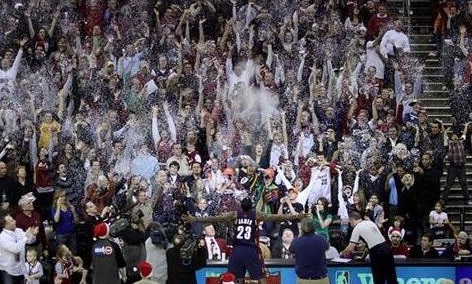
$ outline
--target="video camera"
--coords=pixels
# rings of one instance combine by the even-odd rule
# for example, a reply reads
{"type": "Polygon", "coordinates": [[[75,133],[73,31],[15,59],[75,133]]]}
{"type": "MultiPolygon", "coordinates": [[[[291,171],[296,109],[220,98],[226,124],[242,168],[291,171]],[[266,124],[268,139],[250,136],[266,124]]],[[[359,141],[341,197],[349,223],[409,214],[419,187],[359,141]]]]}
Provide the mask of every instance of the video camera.
{"type": "Polygon", "coordinates": [[[131,224],[139,224],[144,214],[140,209],[133,212],[131,210],[134,206],[130,207],[132,208],[128,208],[123,212],[124,211],[119,212],[110,218],[112,221],[111,220],[110,231],[110,235],[114,237],[118,235],[121,232],[129,227],[131,227],[131,224]]]}

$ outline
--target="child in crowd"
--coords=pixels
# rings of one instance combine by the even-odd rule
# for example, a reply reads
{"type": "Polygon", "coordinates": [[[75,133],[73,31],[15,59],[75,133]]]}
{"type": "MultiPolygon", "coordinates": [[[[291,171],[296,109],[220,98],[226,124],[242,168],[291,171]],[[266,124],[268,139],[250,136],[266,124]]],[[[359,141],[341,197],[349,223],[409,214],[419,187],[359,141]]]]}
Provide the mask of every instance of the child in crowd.
{"type": "Polygon", "coordinates": [[[450,228],[450,224],[448,219],[448,215],[447,213],[443,211],[445,206],[444,201],[440,200],[435,203],[434,210],[432,210],[429,214],[429,219],[430,229],[433,235],[433,238],[447,237],[449,236],[450,228]]]}
{"type": "Polygon", "coordinates": [[[401,238],[403,239],[405,235],[404,222],[405,220],[403,216],[396,215],[394,218],[393,223],[388,229],[388,236],[390,240],[391,236],[391,235],[394,230],[399,231],[401,234],[401,238]]]}
{"type": "Polygon", "coordinates": [[[41,283],[39,279],[43,276],[43,268],[41,264],[38,260],[38,253],[36,249],[34,248],[30,248],[27,250],[26,257],[25,270],[24,274],[25,278],[25,284],[37,284],[41,283]]]}
{"type": "Polygon", "coordinates": [[[73,256],[69,248],[65,245],[59,245],[56,250],[56,257],[57,261],[55,265],[55,273],[54,284],[64,284],[85,283],[86,276],[87,274],[87,270],[83,268],[83,263],[81,257],[73,256]]]}

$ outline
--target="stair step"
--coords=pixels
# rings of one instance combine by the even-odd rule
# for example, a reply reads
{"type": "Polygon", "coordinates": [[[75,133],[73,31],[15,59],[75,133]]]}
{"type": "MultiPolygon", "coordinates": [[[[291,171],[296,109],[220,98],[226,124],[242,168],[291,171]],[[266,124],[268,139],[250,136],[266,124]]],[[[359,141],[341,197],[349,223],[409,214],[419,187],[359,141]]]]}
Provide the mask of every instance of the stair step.
{"type": "Polygon", "coordinates": [[[433,43],[410,43],[411,50],[414,51],[428,51],[428,53],[435,50],[436,49],[436,45],[433,43]]]}
{"type": "Polygon", "coordinates": [[[441,64],[441,62],[439,58],[435,57],[432,57],[425,59],[425,63],[434,63],[441,64]]]}
{"type": "Polygon", "coordinates": [[[439,98],[442,98],[443,96],[447,96],[449,95],[449,91],[448,90],[444,90],[440,89],[442,90],[424,90],[423,93],[424,95],[431,96],[433,98],[437,98],[436,96],[440,96],[439,98]]]}
{"type": "Polygon", "coordinates": [[[427,111],[430,107],[435,107],[433,106],[439,107],[443,106],[444,107],[449,107],[449,100],[446,98],[421,98],[420,101],[422,106],[426,108],[427,111]]]}
{"type": "Polygon", "coordinates": [[[426,80],[430,79],[431,80],[435,80],[442,79],[444,76],[441,74],[425,74],[424,73],[423,78],[426,80]]]}
{"type": "Polygon", "coordinates": [[[413,50],[412,48],[411,53],[414,54],[420,54],[422,56],[427,55],[433,50],[413,50]]]}
{"type": "Polygon", "coordinates": [[[429,118],[433,118],[432,117],[441,119],[440,118],[441,116],[442,115],[446,113],[450,116],[451,116],[451,112],[449,106],[446,106],[442,107],[425,107],[427,113],[429,118]]]}
{"type": "Polygon", "coordinates": [[[423,70],[430,70],[441,71],[444,69],[440,66],[427,66],[423,68],[425,69],[423,70]]]}
{"type": "Polygon", "coordinates": [[[425,88],[427,88],[429,90],[442,90],[443,84],[442,82],[432,81],[425,81],[424,84],[425,88]]]}

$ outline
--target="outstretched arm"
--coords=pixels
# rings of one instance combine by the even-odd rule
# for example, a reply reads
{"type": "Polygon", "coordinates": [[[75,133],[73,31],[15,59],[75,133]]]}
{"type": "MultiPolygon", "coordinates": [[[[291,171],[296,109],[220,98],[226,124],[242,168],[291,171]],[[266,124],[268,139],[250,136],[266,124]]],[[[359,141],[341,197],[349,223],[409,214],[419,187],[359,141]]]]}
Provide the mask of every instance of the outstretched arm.
{"type": "Polygon", "coordinates": [[[218,222],[228,222],[226,223],[233,222],[236,218],[236,212],[233,211],[223,215],[212,216],[198,217],[187,215],[182,216],[182,220],[185,222],[191,223],[200,222],[211,222],[209,223],[218,222]]]}
{"type": "Polygon", "coordinates": [[[256,218],[261,221],[269,221],[278,222],[290,220],[300,220],[306,217],[310,217],[312,213],[306,214],[308,213],[302,213],[286,215],[270,214],[266,214],[259,212],[258,211],[256,218]]]}

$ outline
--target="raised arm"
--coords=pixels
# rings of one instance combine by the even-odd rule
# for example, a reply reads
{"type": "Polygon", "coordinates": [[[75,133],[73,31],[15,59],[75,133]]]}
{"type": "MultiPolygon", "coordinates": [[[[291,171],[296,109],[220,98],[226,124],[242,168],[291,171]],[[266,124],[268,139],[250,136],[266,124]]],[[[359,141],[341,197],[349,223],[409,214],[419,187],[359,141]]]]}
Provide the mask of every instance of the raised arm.
{"type": "Polygon", "coordinates": [[[375,100],[376,99],[372,100],[371,111],[372,109],[372,120],[377,121],[379,117],[378,114],[377,108],[376,107],[375,100]]]}
{"type": "Polygon", "coordinates": [[[219,46],[221,50],[224,50],[230,33],[233,28],[234,20],[235,22],[234,18],[230,18],[226,23],[224,32],[218,43],[219,46]]]}
{"type": "Polygon", "coordinates": [[[20,67],[23,54],[24,50],[24,46],[28,40],[29,39],[25,38],[20,41],[20,48],[18,51],[13,64],[7,72],[10,73],[12,79],[15,80],[20,67]]]}
{"type": "Polygon", "coordinates": [[[199,86],[198,88],[198,92],[199,96],[198,95],[198,100],[196,108],[196,113],[199,114],[203,111],[203,79],[202,75],[199,74],[198,76],[197,74],[199,86]]]}
{"type": "Polygon", "coordinates": [[[271,119],[268,115],[266,120],[267,128],[268,136],[269,140],[273,140],[274,135],[273,134],[271,123],[271,119]]]}
{"type": "Polygon", "coordinates": [[[63,118],[65,107],[66,100],[72,87],[72,85],[73,77],[72,72],[69,72],[67,80],[62,89],[58,92],[59,104],[57,115],[60,118],[58,119],[63,119],[63,118]]]}
{"type": "MultiPolygon", "coordinates": [[[[179,22],[174,32],[175,34],[180,35],[181,39],[183,37],[182,28],[183,25],[186,24],[186,30],[189,23],[188,22],[188,17],[189,11],[186,9],[185,9],[182,14],[179,20],[179,22]]],[[[160,42],[161,46],[164,43],[166,34],[164,34],[160,42]]],[[[185,36],[185,38],[189,40],[189,37],[185,36]]]]}
{"type": "Polygon", "coordinates": [[[172,141],[175,143],[177,142],[177,135],[176,126],[173,118],[169,110],[169,106],[167,102],[163,102],[163,107],[167,122],[169,130],[169,134],[172,141]]]}
{"type": "Polygon", "coordinates": [[[199,42],[200,44],[204,44],[205,42],[205,37],[204,33],[203,24],[205,23],[206,19],[200,19],[199,22],[199,42]]]}
{"type": "Polygon", "coordinates": [[[332,97],[337,97],[335,93],[336,91],[336,76],[333,68],[332,63],[330,58],[328,58],[327,62],[328,80],[327,97],[330,99],[334,98],[332,97]]]}
{"type": "Polygon", "coordinates": [[[152,127],[151,125],[152,131],[152,135],[155,146],[156,145],[160,142],[161,138],[158,127],[157,117],[158,111],[157,106],[152,106],[152,127]]]}
{"type": "Polygon", "coordinates": [[[293,186],[287,178],[284,173],[284,171],[281,166],[278,166],[277,169],[277,177],[280,178],[286,188],[289,189],[293,187],[293,186]]]}
{"type": "Polygon", "coordinates": [[[302,80],[303,71],[305,63],[305,60],[307,53],[304,53],[300,55],[300,60],[301,58],[300,64],[297,71],[297,81],[300,83],[302,80]]]}
{"type": "Polygon", "coordinates": [[[274,55],[276,62],[275,72],[274,76],[274,80],[277,85],[278,86],[282,85],[285,81],[285,73],[283,64],[282,64],[278,55],[279,54],[274,54],[274,55]]]}
{"type": "Polygon", "coordinates": [[[156,29],[154,30],[158,31],[161,31],[162,29],[160,18],[160,14],[158,8],[155,6],[153,9],[155,16],[156,25],[155,27],[156,29]]]}
{"type": "Polygon", "coordinates": [[[284,19],[283,25],[280,28],[280,30],[278,34],[279,40],[282,42],[284,42],[285,33],[288,25],[289,24],[289,20],[287,16],[284,19]]]}
{"type": "Polygon", "coordinates": [[[52,19],[51,25],[48,31],[48,35],[51,39],[53,36],[55,27],[57,23],[58,18],[60,15],[60,7],[58,6],[55,11],[53,15],[53,21],[52,19]]]}
{"type": "Polygon", "coordinates": [[[315,89],[315,87],[317,84],[317,69],[315,61],[312,67],[310,67],[311,72],[310,73],[308,81],[309,85],[310,97],[312,97],[312,95],[315,89]]]}
{"type": "Polygon", "coordinates": [[[291,32],[293,36],[293,40],[292,43],[295,44],[299,43],[298,42],[298,34],[299,28],[298,11],[295,11],[292,17],[293,29],[292,28],[291,32]]]}
{"type": "MultiPolygon", "coordinates": [[[[283,111],[281,112],[282,128],[282,132],[284,144],[285,147],[289,146],[288,145],[288,139],[286,123],[286,116],[285,111],[283,111]]],[[[289,157],[284,157],[287,158],[289,157]]]]}
{"type": "Polygon", "coordinates": [[[226,75],[229,76],[232,74],[233,74],[233,69],[232,54],[234,46],[232,44],[228,44],[227,49],[228,47],[226,62],[225,69],[226,67],[226,75]]]}
{"type": "Polygon", "coordinates": [[[28,8],[24,13],[24,14],[27,19],[28,24],[28,28],[30,39],[33,39],[35,35],[35,31],[32,23],[31,16],[31,6],[30,4],[28,8]]]}

